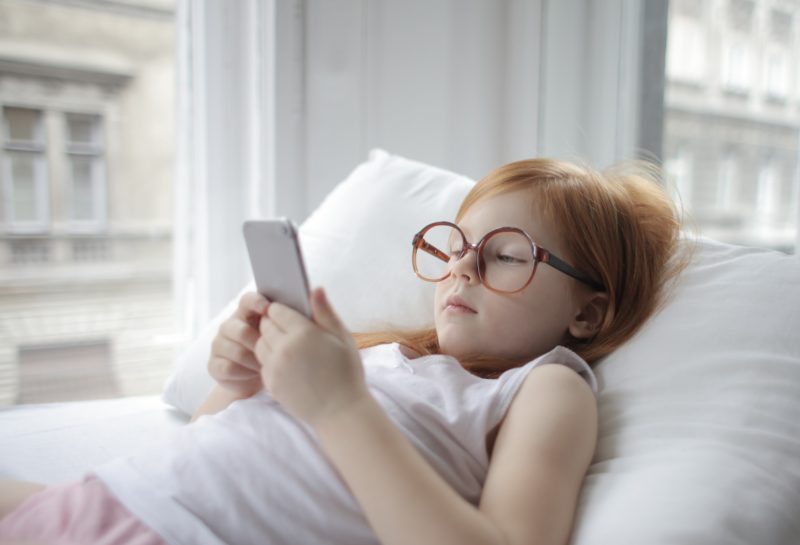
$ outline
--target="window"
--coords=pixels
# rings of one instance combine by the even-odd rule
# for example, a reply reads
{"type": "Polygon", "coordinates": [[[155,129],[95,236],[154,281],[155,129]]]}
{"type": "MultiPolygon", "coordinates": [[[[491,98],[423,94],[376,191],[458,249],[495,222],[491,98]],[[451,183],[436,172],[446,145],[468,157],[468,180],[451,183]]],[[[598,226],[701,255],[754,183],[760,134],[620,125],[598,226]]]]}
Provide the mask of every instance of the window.
{"type": "MultiPolygon", "coordinates": [[[[779,4],[765,0],[707,0],[702,16],[693,18],[701,25],[709,51],[718,53],[721,68],[718,72],[708,71],[696,86],[686,86],[685,81],[667,69],[664,99],[664,152],[665,166],[691,224],[703,234],[732,243],[769,247],[788,252],[794,251],[797,241],[800,182],[798,158],[800,147],[800,93],[789,84],[798,74],[793,73],[796,43],[794,25],[800,6],[788,3],[779,4]]],[[[668,20],[668,48],[671,54],[672,42],[683,35],[687,15],[684,2],[670,2],[668,20]]]]}
{"type": "Polygon", "coordinates": [[[789,87],[789,53],[781,49],[772,49],[766,53],[765,60],[764,76],[767,98],[782,101],[788,97],[789,87]]]}
{"type": "Polygon", "coordinates": [[[781,182],[779,169],[774,159],[769,158],[760,166],[757,183],[756,204],[756,212],[759,223],[763,226],[770,226],[771,224],[779,221],[778,211],[781,182]]]}
{"type": "Polygon", "coordinates": [[[687,145],[679,145],[674,152],[665,162],[664,166],[668,184],[672,192],[672,196],[678,203],[681,209],[691,208],[691,203],[693,196],[693,159],[687,145]]]}
{"type": "Polygon", "coordinates": [[[8,225],[9,230],[18,231],[43,231],[47,224],[49,196],[46,175],[46,150],[42,114],[40,110],[12,107],[3,107],[4,136],[3,161],[4,194],[7,195],[5,215],[9,218],[8,225]]]}
{"type": "Polygon", "coordinates": [[[752,60],[751,47],[747,39],[740,36],[731,36],[725,45],[723,61],[723,83],[726,91],[745,94],[749,91],[752,84],[751,65],[752,60]]]}
{"type": "Polygon", "coordinates": [[[104,154],[102,132],[102,117],[95,115],[66,114],[66,141],[65,152],[67,160],[70,184],[69,193],[69,214],[73,225],[83,225],[93,227],[101,226],[105,221],[106,212],[105,205],[105,187],[104,154]]]}
{"type": "Polygon", "coordinates": [[[716,206],[720,211],[730,210],[737,211],[739,206],[739,199],[738,195],[739,187],[739,159],[736,153],[732,150],[727,150],[723,155],[719,167],[720,168],[718,190],[716,197],[716,206]]]}
{"type": "Polygon", "coordinates": [[[786,100],[789,95],[790,68],[791,64],[793,41],[793,13],[772,9],[769,14],[769,23],[764,65],[764,87],[768,99],[780,101],[786,100]]]}
{"type": "Polygon", "coordinates": [[[753,56],[751,40],[753,36],[755,3],[749,0],[729,0],[724,20],[726,24],[722,30],[724,37],[723,45],[722,74],[722,79],[725,90],[734,93],[748,93],[752,84],[752,68],[753,56]]]}
{"type": "Polygon", "coordinates": [[[159,393],[171,368],[178,337],[173,302],[173,180],[175,157],[175,13],[173,0],[132,0],[123,2],[11,2],[3,7],[3,46],[0,50],[0,109],[2,116],[0,155],[0,327],[0,405],[159,393]],[[70,32],[53,33],[53,24],[70,32]]]}
{"type": "Polygon", "coordinates": [[[707,65],[706,37],[702,22],[702,2],[688,3],[684,2],[677,4],[667,51],[667,71],[670,77],[676,81],[700,85],[704,84],[706,75],[707,65]]]}

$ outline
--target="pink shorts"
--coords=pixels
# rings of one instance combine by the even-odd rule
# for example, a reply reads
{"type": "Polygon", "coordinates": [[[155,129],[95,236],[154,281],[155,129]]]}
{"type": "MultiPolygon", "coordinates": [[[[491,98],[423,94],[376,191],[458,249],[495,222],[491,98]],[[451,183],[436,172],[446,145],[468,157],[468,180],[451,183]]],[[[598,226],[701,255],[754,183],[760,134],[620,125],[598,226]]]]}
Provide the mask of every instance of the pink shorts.
{"type": "Polygon", "coordinates": [[[0,521],[0,542],[10,539],[20,540],[33,540],[51,545],[166,545],[160,537],[125,508],[96,476],[88,475],[83,480],[49,487],[30,496],[18,507],[0,521]]]}

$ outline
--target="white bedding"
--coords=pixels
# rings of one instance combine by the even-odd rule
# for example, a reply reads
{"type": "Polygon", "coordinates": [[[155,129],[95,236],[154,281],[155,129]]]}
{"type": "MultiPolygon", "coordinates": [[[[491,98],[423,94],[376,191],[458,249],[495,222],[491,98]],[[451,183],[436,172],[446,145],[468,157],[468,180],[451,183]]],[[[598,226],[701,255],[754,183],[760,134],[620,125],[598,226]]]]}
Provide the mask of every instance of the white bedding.
{"type": "Polygon", "coordinates": [[[189,420],[186,416],[163,402],[160,395],[141,397],[62,403],[23,405],[0,410],[0,477],[47,483],[55,483],[79,478],[89,469],[118,456],[133,452],[150,442],[157,440],[170,430],[183,425],[189,420]]]}

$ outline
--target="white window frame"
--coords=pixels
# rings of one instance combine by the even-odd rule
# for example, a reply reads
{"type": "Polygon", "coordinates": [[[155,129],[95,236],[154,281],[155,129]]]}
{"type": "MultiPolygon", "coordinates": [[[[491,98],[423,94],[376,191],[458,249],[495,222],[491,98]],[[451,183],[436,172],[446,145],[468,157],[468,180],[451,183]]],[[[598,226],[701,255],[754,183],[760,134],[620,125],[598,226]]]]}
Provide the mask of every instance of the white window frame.
{"type": "MultiPolygon", "coordinates": [[[[249,267],[241,233],[241,222],[248,217],[273,215],[277,191],[273,180],[282,166],[285,179],[290,179],[299,149],[294,143],[297,126],[302,126],[302,118],[290,122],[278,118],[277,97],[294,97],[292,70],[299,58],[286,69],[275,58],[275,51],[287,36],[300,36],[297,0],[244,0],[233,2],[220,2],[205,0],[177,0],[176,11],[178,52],[178,133],[173,260],[173,282],[176,316],[183,338],[189,339],[240,290],[249,278],[249,267]],[[275,126],[282,122],[281,139],[275,138],[275,126]],[[280,78],[283,87],[275,89],[280,78]]],[[[279,115],[292,116],[297,109],[290,108],[279,115]]]]}

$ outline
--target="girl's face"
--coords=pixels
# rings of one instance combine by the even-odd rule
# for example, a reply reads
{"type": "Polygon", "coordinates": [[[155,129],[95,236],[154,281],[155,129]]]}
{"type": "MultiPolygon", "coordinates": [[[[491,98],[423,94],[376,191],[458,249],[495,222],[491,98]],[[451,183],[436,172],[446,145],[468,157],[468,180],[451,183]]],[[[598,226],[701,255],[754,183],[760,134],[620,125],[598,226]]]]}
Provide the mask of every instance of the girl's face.
{"type": "MultiPolygon", "coordinates": [[[[476,253],[470,250],[460,259],[450,265],[451,275],[437,284],[435,299],[435,325],[442,352],[461,359],[476,356],[503,359],[531,359],[565,342],[571,321],[580,311],[577,282],[561,272],[540,262],[532,281],[523,291],[508,294],[491,291],[482,284],[478,275],[476,253]]],[[[476,203],[465,215],[459,224],[470,243],[476,243],[488,232],[499,227],[511,226],[524,230],[538,245],[567,260],[553,226],[546,224],[537,212],[531,196],[522,190],[498,195],[476,203]]]]}

